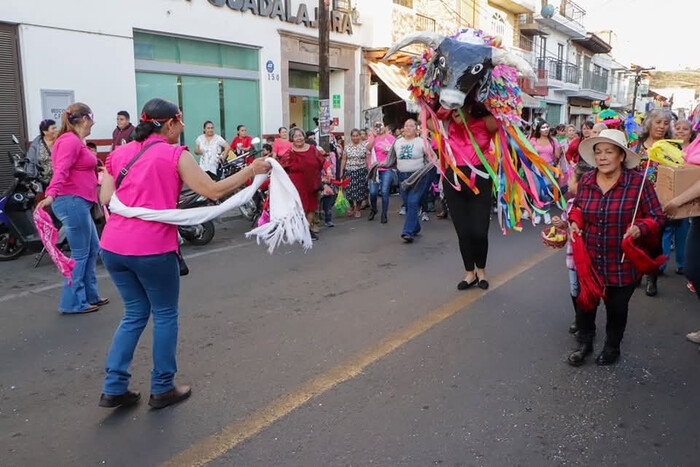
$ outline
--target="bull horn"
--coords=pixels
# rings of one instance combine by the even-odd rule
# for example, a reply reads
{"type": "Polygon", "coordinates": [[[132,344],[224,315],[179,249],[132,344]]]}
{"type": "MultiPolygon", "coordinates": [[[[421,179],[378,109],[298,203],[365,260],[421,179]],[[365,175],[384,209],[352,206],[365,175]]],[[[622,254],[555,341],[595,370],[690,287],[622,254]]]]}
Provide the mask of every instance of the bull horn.
{"type": "Polygon", "coordinates": [[[392,46],[383,58],[385,60],[399,50],[409,45],[418,43],[427,45],[433,49],[437,49],[445,38],[445,36],[436,32],[422,31],[420,32],[416,32],[405,36],[392,46]]]}
{"type": "Polygon", "coordinates": [[[492,63],[495,65],[506,65],[515,68],[524,76],[528,78],[535,79],[536,75],[531,65],[524,59],[518,55],[507,51],[503,49],[494,48],[492,54],[492,63]]]}

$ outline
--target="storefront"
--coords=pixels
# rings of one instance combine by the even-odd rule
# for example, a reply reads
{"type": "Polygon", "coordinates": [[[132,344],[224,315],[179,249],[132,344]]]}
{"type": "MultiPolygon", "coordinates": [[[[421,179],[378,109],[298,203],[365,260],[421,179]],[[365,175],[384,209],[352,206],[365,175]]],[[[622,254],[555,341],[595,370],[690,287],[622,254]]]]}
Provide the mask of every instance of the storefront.
{"type": "MultiPolygon", "coordinates": [[[[0,52],[12,40],[17,53],[10,68],[0,62],[0,74],[11,68],[17,74],[14,82],[2,74],[0,93],[13,83],[10,94],[17,97],[19,104],[12,116],[30,131],[16,128],[25,141],[37,135],[39,121],[48,117],[60,117],[61,112],[71,101],[81,101],[91,106],[96,118],[91,138],[109,138],[114,128],[117,111],[127,110],[135,123],[145,102],[152,97],[164,97],[177,103],[183,110],[185,122],[184,143],[192,147],[205,121],[210,120],[229,142],[235,135],[237,125],[245,125],[251,135],[276,135],[278,127],[293,124],[310,129],[318,112],[318,35],[315,3],[302,0],[235,2],[216,0],[125,0],[118,2],[86,2],[79,0],[36,0],[31,7],[15,1],[3,6],[2,19],[7,25],[0,25],[0,52]]],[[[359,73],[362,47],[370,44],[372,32],[357,21],[358,14],[345,10],[332,10],[331,15],[331,115],[338,131],[346,131],[359,124],[361,113],[359,73]]],[[[359,0],[360,8],[369,0],[359,0]]]]}
{"type": "Polygon", "coordinates": [[[0,196],[10,187],[14,170],[7,155],[17,149],[11,140],[13,134],[22,140],[26,140],[24,105],[22,95],[19,50],[17,36],[17,26],[0,22],[0,196]]]}

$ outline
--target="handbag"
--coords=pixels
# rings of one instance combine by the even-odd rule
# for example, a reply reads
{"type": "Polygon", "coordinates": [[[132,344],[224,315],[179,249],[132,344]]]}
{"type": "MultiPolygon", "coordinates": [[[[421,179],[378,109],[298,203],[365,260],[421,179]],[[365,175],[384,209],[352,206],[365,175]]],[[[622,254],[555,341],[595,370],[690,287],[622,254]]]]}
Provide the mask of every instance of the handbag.
{"type": "MultiPolygon", "coordinates": [[[[154,141],[143,148],[140,152],[136,154],[128,164],[121,170],[115,182],[115,190],[119,188],[125,176],[128,174],[129,170],[140,157],[151,147],[155,145],[164,142],[162,141],[154,141]]],[[[180,276],[184,276],[189,274],[189,269],[182,255],[179,246],[176,252],[176,254],[178,260],[179,272],[180,276]]]]}

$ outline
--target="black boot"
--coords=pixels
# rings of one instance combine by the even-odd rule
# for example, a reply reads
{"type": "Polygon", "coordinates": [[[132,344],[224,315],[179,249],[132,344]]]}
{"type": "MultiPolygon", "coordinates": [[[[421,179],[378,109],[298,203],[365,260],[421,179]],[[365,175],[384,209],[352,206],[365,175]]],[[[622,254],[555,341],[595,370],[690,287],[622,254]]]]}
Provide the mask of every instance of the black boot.
{"type": "Polygon", "coordinates": [[[653,275],[649,275],[647,276],[646,287],[646,295],[651,297],[656,296],[658,292],[657,287],[657,277],[659,277],[655,274],[653,275]]]}
{"type": "Polygon", "coordinates": [[[579,348],[570,354],[567,359],[567,363],[572,366],[577,367],[583,365],[585,362],[586,357],[587,357],[593,353],[593,342],[594,336],[591,334],[581,335],[579,332],[578,342],[579,340],[579,348]]]}
{"type": "MultiPolygon", "coordinates": [[[[569,333],[572,334],[576,334],[578,331],[578,327],[575,319],[574,322],[570,325],[569,329],[569,333]]],[[[576,301],[576,297],[571,296],[574,308],[575,314],[576,312],[577,306],[576,301]]]]}
{"type": "Polygon", "coordinates": [[[595,361],[597,365],[602,366],[606,366],[615,364],[618,360],[620,356],[620,347],[610,344],[607,341],[604,346],[603,351],[597,356],[595,361]]]}
{"type": "Polygon", "coordinates": [[[371,209],[370,213],[368,217],[368,221],[370,221],[374,220],[375,216],[376,216],[377,212],[375,209],[371,209]]]}

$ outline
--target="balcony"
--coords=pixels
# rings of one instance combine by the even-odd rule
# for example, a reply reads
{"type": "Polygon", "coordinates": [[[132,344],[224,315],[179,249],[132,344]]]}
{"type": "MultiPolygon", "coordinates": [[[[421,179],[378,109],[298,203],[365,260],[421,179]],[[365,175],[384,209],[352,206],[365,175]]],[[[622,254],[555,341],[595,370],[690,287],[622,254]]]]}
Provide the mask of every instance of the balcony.
{"type": "Polygon", "coordinates": [[[517,16],[517,20],[519,27],[520,32],[525,35],[533,36],[538,35],[546,35],[548,34],[545,27],[542,23],[535,21],[535,14],[529,13],[531,14],[521,14],[517,16]]]}
{"type": "Polygon", "coordinates": [[[539,73],[541,71],[546,73],[550,87],[573,89],[578,87],[580,76],[580,70],[578,66],[552,57],[546,57],[537,59],[537,68],[539,73]]]}
{"type": "Polygon", "coordinates": [[[540,73],[537,69],[538,81],[522,77],[518,78],[519,86],[522,91],[532,96],[548,96],[548,91],[547,80],[544,73],[540,73]]]}
{"type": "Polygon", "coordinates": [[[581,39],[586,38],[586,31],[583,25],[583,21],[586,11],[571,0],[562,0],[559,11],[555,11],[554,15],[550,18],[543,17],[541,14],[535,14],[534,19],[538,22],[540,22],[549,27],[565,34],[573,39],[581,39]]]}
{"type": "Polygon", "coordinates": [[[534,13],[536,10],[535,0],[489,0],[489,4],[490,3],[512,13],[518,14],[525,13],[523,14],[534,13]]]}
{"type": "Polygon", "coordinates": [[[604,99],[608,96],[609,88],[608,82],[609,80],[609,76],[606,69],[604,73],[595,73],[591,71],[584,70],[582,74],[581,88],[570,95],[577,97],[581,97],[593,100],[600,100],[604,99]]]}
{"type": "Polygon", "coordinates": [[[433,18],[416,13],[416,29],[419,31],[436,31],[436,22],[433,18]]]}
{"type": "Polygon", "coordinates": [[[514,42],[514,46],[526,52],[534,52],[534,44],[532,39],[524,35],[520,34],[514,42]]]}

